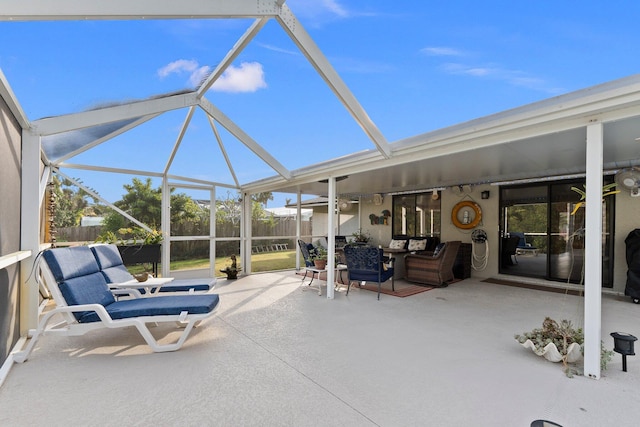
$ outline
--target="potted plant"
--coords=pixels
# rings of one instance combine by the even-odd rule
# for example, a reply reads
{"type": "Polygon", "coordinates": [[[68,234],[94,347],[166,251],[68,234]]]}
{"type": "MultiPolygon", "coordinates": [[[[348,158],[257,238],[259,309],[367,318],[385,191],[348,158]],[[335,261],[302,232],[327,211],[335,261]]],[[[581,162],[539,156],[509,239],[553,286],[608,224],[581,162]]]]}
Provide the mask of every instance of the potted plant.
{"type": "MultiPolygon", "coordinates": [[[[584,226],[584,218],[582,226],[576,229],[568,238],[572,250],[580,250],[584,251],[584,241],[582,241],[585,237],[586,230],[584,226]]],[[[575,215],[581,207],[586,207],[586,183],[582,189],[577,187],[571,187],[571,190],[580,195],[580,201],[575,206],[570,215],[575,215]]],[[[602,202],[604,203],[606,197],[620,193],[620,190],[616,190],[617,183],[610,183],[612,184],[607,184],[602,187],[602,202]]],[[[582,285],[584,282],[585,264],[582,262],[582,267],[579,284],[582,285]]],[[[571,281],[571,273],[573,270],[575,258],[572,255],[571,260],[570,271],[568,281],[571,281]]]]}
{"type": "Polygon", "coordinates": [[[105,243],[113,243],[119,245],[154,245],[159,244],[163,241],[163,237],[160,231],[153,229],[147,230],[140,227],[132,227],[128,228],[121,228],[118,230],[119,238],[113,231],[108,231],[103,233],[97,237],[96,242],[105,243]]]}
{"type": "Polygon", "coordinates": [[[231,264],[226,266],[225,268],[220,270],[220,272],[224,273],[227,275],[227,279],[237,279],[237,277],[238,273],[241,269],[237,267],[237,260],[235,255],[231,255],[230,260],[231,258],[231,264]]]}
{"type": "MultiPolygon", "coordinates": [[[[577,361],[581,357],[583,352],[584,338],[583,332],[581,328],[573,328],[572,323],[568,320],[562,320],[558,322],[548,317],[543,320],[542,328],[537,328],[522,334],[517,334],[513,337],[524,347],[529,348],[537,355],[541,356],[550,361],[555,362],[562,362],[566,375],[570,377],[577,373],[577,369],[570,367],[569,364],[577,361]]],[[[601,369],[606,369],[608,363],[611,359],[613,352],[605,348],[603,343],[601,343],[601,369]]]]}
{"type": "Polygon", "coordinates": [[[366,244],[370,242],[371,238],[369,234],[360,228],[356,231],[352,233],[352,241],[356,243],[366,244]]]}
{"type": "Polygon", "coordinates": [[[311,259],[314,263],[315,268],[323,270],[326,268],[327,258],[327,250],[321,246],[317,246],[310,254],[311,259]]]}

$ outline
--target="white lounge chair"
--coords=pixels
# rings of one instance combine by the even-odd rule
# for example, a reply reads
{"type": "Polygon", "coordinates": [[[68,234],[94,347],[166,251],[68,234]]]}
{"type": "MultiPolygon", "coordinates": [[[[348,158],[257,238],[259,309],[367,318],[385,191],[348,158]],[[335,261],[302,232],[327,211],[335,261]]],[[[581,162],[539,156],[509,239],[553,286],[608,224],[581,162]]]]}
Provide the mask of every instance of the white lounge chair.
{"type": "Polygon", "coordinates": [[[219,303],[219,295],[212,294],[157,296],[152,298],[142,298],[137,290],[127,290],[111,291],[94,255],[90,247],[83,246],[78,247],[51,249],[44,251],[38,262],[40,277],[44,280],[54,299],[56,307],[42,316],[36,329],[30,331],[31,340],[23,351],[14,354],[15,361],[22,363],[28,358],[39,337],[44,334],[55,334],[78,336],[99,328],[119,328],[131,326],[136,327],[148,345],[156,352],[174,351],[181,348],[194,326],[201,321],[212,316],[219,303]],[[167,322],[176,322],[185,329],[175,343],[160,344],[148,329],[147,323],[157,324],[167,322]],[[119,301],[115,300],[114,293],[127,293],[134,298],[119,301]],[[62,320],[48,328],[48,324],[56,315],[62,320]]]}

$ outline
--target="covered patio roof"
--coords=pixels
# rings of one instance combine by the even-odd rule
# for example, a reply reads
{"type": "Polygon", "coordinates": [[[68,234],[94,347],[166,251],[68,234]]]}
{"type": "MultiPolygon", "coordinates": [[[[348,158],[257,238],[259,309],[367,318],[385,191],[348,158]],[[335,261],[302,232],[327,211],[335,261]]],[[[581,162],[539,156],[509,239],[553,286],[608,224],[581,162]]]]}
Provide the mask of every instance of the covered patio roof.
{"type": "Polygon", "coordinates": [[[603,169],[615,170],[640,164],[640,74],[625,78],[432,132],[390,143],[390,156],[385,158],[374,150],[358,153],[291,172],[295,180],[287,182],[275,177],[249,186],[255,189],[270,187],[285,191],[299,190],[315,194],[326,194],[323,190],[327,186],[315,181],[320,177],[328,174],[335,177],[348,175],[349,179],[340,182],[340,192],[355,194],[406,191],[461,185],[535,179],[586,173],[586,126],[593,123],[603,123],[603,169]]]}

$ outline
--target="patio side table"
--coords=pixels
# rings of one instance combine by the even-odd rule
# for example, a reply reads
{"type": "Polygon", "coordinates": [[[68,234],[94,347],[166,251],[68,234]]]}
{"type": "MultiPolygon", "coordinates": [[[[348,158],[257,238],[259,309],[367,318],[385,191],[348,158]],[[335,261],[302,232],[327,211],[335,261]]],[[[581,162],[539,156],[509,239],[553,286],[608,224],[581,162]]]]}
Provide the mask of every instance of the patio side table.
{"type": "MultiPolygon", "coordinates": [[[[313,267],[306,267],[304,276],[301,284],[304,284],[309,272],[311,272],[311,281],[306,285],[310,287],[317,273],[318,295],[322,295],[321,290],[320,275],[327,272],[326,268],[324,269],[320,269],[313,267]]],[[[343,264],[337,264],[335,269],[336,269],[338,275],[336,276],[335,285],[334,289],[338,289],[341,284],[344,284],[344,280],[342,276],[343,272],[347,271],[347,266],[343,264]],[[340,283],[337,281],[339,276],[340,283]]]]}

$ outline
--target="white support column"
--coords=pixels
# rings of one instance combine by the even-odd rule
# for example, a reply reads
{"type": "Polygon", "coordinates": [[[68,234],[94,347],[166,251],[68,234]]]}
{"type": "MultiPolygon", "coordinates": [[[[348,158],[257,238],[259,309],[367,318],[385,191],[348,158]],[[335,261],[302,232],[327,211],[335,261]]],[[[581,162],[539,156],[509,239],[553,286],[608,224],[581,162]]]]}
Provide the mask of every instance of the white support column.
{"type": "Polygon", "coordinates": [[[168,183],[168,179],[165,173],[162,180],[161,209],[161,232],[163,237],[161,251],[161,273],[163,277],[169,277],[170,273],[170,248],[171,244],[170,239],[171,219],[170,208],[171,210],[170,201],[170,188],[168,183]]]}
{"type": "Polygon", "coordinates": [[[295,262],[296,270],[299,270],[301,265],[301,254],[298,248],[298,242],[301,238],[302,217],[301,212],[301,193],[299,190],[297,193],[296,214],[297,212],[296,219],[296,240],[295,244],[296,252],[296,258],[295,262]]]}
{"type": "Polygon", "coordinates": [[[603,127],[601,123],[595,123],[586,127],[586,188],[585,227],[585,287],[584,310],[584,376],[595,379],[600,379],[601,337],[601,304],[602,270],[602,219],[603,211],[602,207],[603,165],[603,127]]]}
{"type": "Polygon", "coordinates": [[[20,333],[23,337],[27,335],[29,329],[36,329],[38,322],[39,291],[34,274],[31,274],[35,258],[39,252],[41,221],[40,197],[46,193],[40,191],[40,167],[41,163],[40,150],[41,143],[40,137],[24,130],[22,134],[22,169],[21,192],[22,196],[21,205],[21,240],[20,251],[31,251],[31,256],[20,263],[20,333]]]}
{"type": "Polygon", "coordinates": [[[216,196],[216,190],[215,186],[210,189],[210,228],[209,232],[210,240],[210,273],[209,273],[212,278],[216,276],[216,269],[215,265],[216,255],[216,217],[217,213],[216,196]]]}
{"type": "Polygon", "coordinates": [[[356,229],[361,230],[362,228],[362,221],[361,223],[362,213],[363,200],[362,196],[359,196],[358,199],[358,207],[357,226],[358,228],[356,229]]]}
{"type": "Polygon", "coordinates": [[[328,220],[327,229],[328,233],[327,244],[328,248],[327,255],[327,272],[326,276],[327,292],[327,299],[334,299],[335,267],[335,224],[336,186],[336,182],[335,177],[330,177],[328,181],[328,220]]]}
{"type": "Polygon", "coordinates": [[[251,256],[252,234],[252,205],[251,194],[242,192],[242,202],[241,219],[242,217],[241,228],[240,255],[242,263],[242,268],[247,274],[251,274],[251,256]]]}

